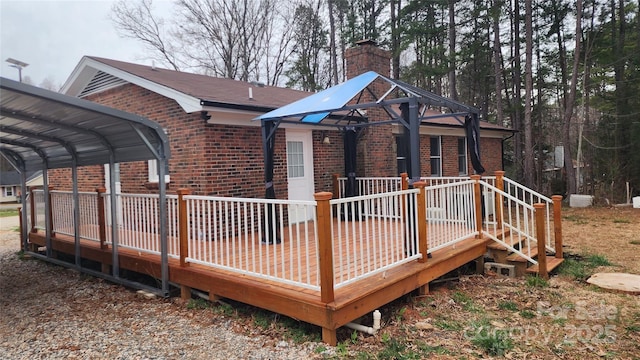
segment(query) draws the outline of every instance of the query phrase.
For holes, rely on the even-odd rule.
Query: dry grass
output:
[[[563,228],[566,262],[547,282],[534,278],[516,279],[476,276],[462,276],[459,281],[452,281],[433,286],[428,296],[416,297],[408,296],[383,308],[384,328],[375,337],[353,333],[347,329],[341,330],[339,340],[343,342],[334,355],[324,355],[323,358],[390,359],[420,359],[424,358],[461,359],[493,357],[515,359],[640,359],[640,296],[608,292],[587,284],[584,280],[593,272],[627,272],[640,274],[640,209],[624,208],[609,208],[563,209]]]
[[[430,295],[422,296],[409,295],[382,308],[383,328],[376,336],[369,336],[344,328],[338,331],[338,347],[330,348],[317,341],[315,359],[469,359],[493,357],[515,359],[640,359],[640,296],[606,292],[583,281],[592,273],[599,271],[640,273],[640,209],[624,208],[600,208],[572,209],[564,208],[563,213],[563,227],[566,262],[547,283],[536,278],[513,279],[465,274],[456,281],[442,282],[432,286]],[[235,303],[225,304],[206,303],[205,310],[195,307],[189,311],[204,322],[216,323],[229,316],[233,318],[232,328],[249,336],[268,335],[275,342],[285,339],[301,342],[319,340],[320,329],[266,311]],[[371,317],[363,319],[365,324],[371,324]]]

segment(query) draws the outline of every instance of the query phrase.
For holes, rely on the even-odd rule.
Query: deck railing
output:
[[[114,223],[117,228],[118,245],[123,247],[154,254],[160,254],[160,246],[159,206],[159,196],[155,194],[121,194],[116,194],[116,218]],[[167,207],[167,227],[168,257],[179,258],[177,202],[178,195],[166,195]],[[104,193],[105,200],[105,217],[110,219],[111,209],[109,203],[110,193]],[[113,242],[111,232],[107,231],[105,243],[110,246]]]
[[[188,254],[182,254],[186,263],[195,263],[313,289],[319,290],[318,270],[316,237],[310,236],[311,232],[315,233],[315,201],[300,201],[215,197],[185,195],[187,250]],[[274,244],[264,244],[270,241]]]
[[[372,275],[421,257],[418,247],[417,218],[416,206],[418,190],[410,190],[389,192],[381,194],[360,196],[331,200],[331,217],[338,220],[332,223],[331,231],[333,246],[333,260],[336,279],[335,287],[337,288],[364,277]]]
[[[32,192],[32,203],[35,205],[31,207],[31,210],[33,229],[42,230],[46,230],[45,217],[45,208],[44,189],[33,189]]]
[[[83,239],[100,241],[97,200],[97,193],[93,192],[78,192],[79,216],[79,237]],[[74,208],[73,193],[69,191],[64,191],[50,190],[52,204],[53,208],[57,210],[53,214],[53,232],[66,235],[74,236]]]
[[[468,238],[478,235],[474,194],[474,189],[475,181],[471,180],[463,180],[465,181],[448,182],[438,185],[426,186],[425,191],[426,210],[428,226],[428,236],[429,252],[434,251],[453,244]]]
[[[193,263],[320,291],[324,293],[326,286],[334,289],[414,260],[426,261],[427,254],[469,238],[486,235],[534,262],[534,252],[538,239],[543,239],[544,249],[561,251],[559,229],[555,229],[556,245],[551,247],[549,199],[526,191],[499,175],[481,180],[479,176],[467,178],[430,178],[415,184],[416,188],[375,193],[407,184],[400,178],[365,179],[360,190],[374,193],[353,197],[332,199],[332,193],[322,193],[321,200],[301,201],[194,196],[187,190],[178,190],[178,195],[167,195],[167,224],[168,256],[179,259],[182,267]],[[158,213],[159,196],[150,194],[116,194],[116,219],[111,219],[116,231],[119,246],[151,254],[160,254]],[[112,232],[105,229],[111,213],[111,196],[99,188],[96,193],[79,193],[81,238],[99,242],[103,249],[113,245]],[[52,207],[56,209],[52,218],[52,233],[73,235],[73,213],[72,192],[50,191]],[[32,200],[31,229],[45,229],[43,190],[34,190]],[[559,214],[559,199],[553,198],[554,214]],[[558,217],[554,223],[557,228],[560,222]],[[538,202],[533,205],[525,200]]]

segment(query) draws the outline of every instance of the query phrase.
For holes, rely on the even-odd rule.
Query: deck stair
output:
[[[514,266],[516,278],[528,273],[538,275],[545,278],[563,262],[561,220],[561,196],[554,196],[550,199],[518,184],[504,178],[504,184],[501,180],[494,186],[487,183],[483,183],[486,192],[495,199],[495,204],[502,204],[493,209],[494,216],[484,223],[485,236],[491,240],[487,246],[487,254],[495,263]]]
[[[510,265],[515,267],[515,277],[521,277],[527,274],[532,274],[539,275],[540,271],[539,267],[539,263],[533,263],[528,259],[513,251],[506,246],[492,240],[487,246],[488,257],[494,260],[495,263],[501,264]],[[563,262],[563,258],[559,258],[550,252],[545,252],[546,258],[546,269],[548,274],[559,266]],[[539,262],[539,252],[537,242],[531,240],[531,248],[527,255]],[[521,244],[514,249],[519,250]]]

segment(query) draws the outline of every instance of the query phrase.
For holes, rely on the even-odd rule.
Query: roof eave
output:
[[[185,112],[192,113],[202,111],[201,99],[169,87],[157,83],[101,62],[88,56],[84,56],[66,81],[61,90],[62,93],[72,96],[77,97],[87,85],[99,70],[122,79],[128,82],[136,85],[174,100],[182,107]]]

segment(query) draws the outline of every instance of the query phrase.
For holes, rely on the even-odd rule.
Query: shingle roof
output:
[[[189,73],[130,63],[97,57],[88,57],[94,60],[137,76],[181,92],[205,101],[222,104],[229,104],[240,106],[266,108],[274,109],[309,95],[309,92],[285,88],[269,86],[260,86],[247,82],[224,78],[218,78],[205,75]],[[249,98],[249,87],[252,91],[252,99]]]
[[[212,106],[228,107],[265,112],[276,109],[313,94],[309,92],[273,86],[259,86],[253,83],[226,78],[219,78],[206,75],[183,72],[92,56],[86,56],[88,58],[127,73],[207,102]],[[460,123],[453,117],[439,117],[428,120],[428,123],[435,126],[452,127],[461,127]],[[500,131],[512,131],[514,130],[484,121],[480,121],[480,129]],[[253,98],[249,99],[249,87]]]
[[[16,171],[2,171],[0,174],[0,185],[5,186],[21,185],[21,174]],[[40,174],[42,171],[28,171],[26,175],[27,181],[31,180],[36,174]]]

